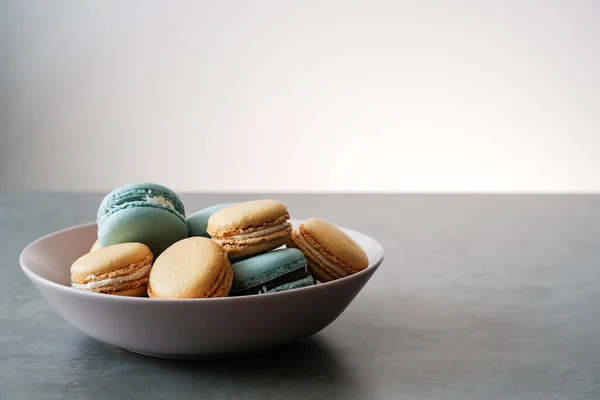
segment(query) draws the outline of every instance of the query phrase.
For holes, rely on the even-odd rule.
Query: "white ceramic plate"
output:
[[[43,237],[28,245],[21,253],[20,264],[25,273],[46,299],[62,317],[78,329],[96,340],[134,352],[153,356],[178,358],[227,356],[256,351],[293,342],[317,333],[333,322],[347,307],[382,263],[384,251],[380,244],[366,235],[347,229],[341,228],[361,245],[369,257],[369,267],[359,273],[331,282],[310,287],[281,292],[249,296],[206,299],[157,299],[116,296],[79,291],[70,287],[70,265],[87,251],[96,239],[96,224],[88,224],[59,231]],[[291,220],[296,228],[302,221]]]

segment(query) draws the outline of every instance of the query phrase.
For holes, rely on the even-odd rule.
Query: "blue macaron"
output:
[[[284,291],[309,286],[315,285],[315,281],[308,271],[306,259],[301,251],[292,247],[291,249],[278,249],[239,261],[233,264],[234,279],[231,294],[235,296],[249,295]]]
[[[126,242],[138,242],[147,245],[151,250],[155,258],[172,244],[187,237],[188,229],[185,220],[185,209],[178,195],[167,187],[151,183],[141,183],[122,186],[110,192],[103,200],[97,212],[98,240],[103,247]]]
[[[190,237],[195,236],[200,236],[209,238],[210,236],[207,232],[208,221],[211,215],[218,211],[222,209],[231,206],[237,203],[225,203],[223,204],[218,204],[208,207],[196,212],[187,218],[186,223],[188,227]]]

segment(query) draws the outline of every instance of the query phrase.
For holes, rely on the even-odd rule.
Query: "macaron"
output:
[[[92,252],[101,248],[102,248],[102,246],[99,241],[100,240],[96,240],[93,244],[89,251]]]
[[[281,246],[287,242],[291,235],[292,227],[288,221],[290,216],[286,205],[278,200],[257,200],[240,203],[221,209],[209,217],[207,230],[213,240],[224,248],[231,259],[241,258],[266,252]]]
[[[307,262],[301,250],[293,249],[281,249],[275,250],[239,261],[232,265],[234,276],[232,291],[232,295],[241,296],[284,291],[304,287],[315,285],[315,282],[307,268]]]
[[[232,286],[233,274],[231,264],[223,248],[210,239],[197,236],[184,239],[175,243],[163,252],[155,261],[149,277],[148,294],[151,298],[194,298],[227,297]]]
[[[189,231],[188,236],[195,236],[210,237],[207,231],[208,221],[211,215],[218,211],[222,209],[231,206],[237,203],[224,203],[222,204],[217,204],[203,209],[196,212],[190,216],[186,219],[186,223]]]
[[[187,237],[188,229],[185,220],[185,210],[180,198],[171,190],[161,185],[149,183],[141,183],[122,186],[114,190],[105,196],[97,212],[98,240],[103,247],[120,243],[131,242],[137,242],[145,244],[150,248],[155,258],[173,243]]]
[[[141,243],[123,243],[105,247],[84,255],[75,261],[70,268],[72,287],[79,290],[116,295],[131,296],[145,296],[149,274],[152,267],[153,255],[148,247]]]
[[[293,231],[291,238],[285,246],[289,248],[297,248],[301,250],[307,259],[309,269],[314,277],[321,282],[327,282],[348,276],[367,268],[369,262],[368,257],[360,245],[335,225],[319,218],[310,218]]]

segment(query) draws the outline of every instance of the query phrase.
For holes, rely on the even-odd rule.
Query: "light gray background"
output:
[[[600,183],[600,1],[534,0],[522,1],[166,1],[5,1],[0,2],[0,189],[106,190],[127,182],[151,180],[186,191],[411,191],[599,191]]]

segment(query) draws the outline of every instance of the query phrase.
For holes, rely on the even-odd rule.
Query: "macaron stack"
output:
[[[367,255],[357,243],[336,226],[322,219],[310,218],[294,230],[289,221],[290,214],[285,204],[276,200],[256,200],[244,202],[217,204],[198,211],[186,218],[183,202],[175,192],[164,186],[149,183],[120,186],[105,196],[97,211],[98,238],[90,247],[89,252],[74,262],[71,268],[71,286],[75,289],[107,294],[156,298],[201,298],[256,295],[297,289],[346,277],[365,269],[369,262]]]

